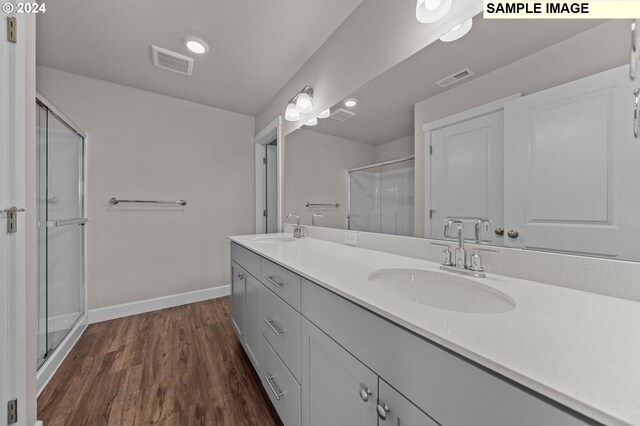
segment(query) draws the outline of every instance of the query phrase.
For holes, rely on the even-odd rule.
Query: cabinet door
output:
[[[640,145],[633,135],[634,89],[638,86],[629,81],[627,66],[607,71],[507,102],[505,106],[505,189],[505,231],[513,230],[519,232],[515,238],[505,238],[505,244],[511,246],[624,259],[637,259],[637,242],[640,237],[640,222],[637,215],[640,210],[637,183],[640,179],[640,169],[636,163],[640,155]]]
[[[377,400],[377,376],[343,348],[303,317],[302,322],[302,426],[360,426],[377,424],[376,404]]]
[[[232,305],[231,306],[231,320],[234,330],[241,342],[244,338],[244,322],[245,300],[245,286],[246,288],[245,278],[248,274],[233,261],[231,264],[231,275],[232,279],[231,284]]]
[[[379,400],[377,409],[379,416],[379,426],[393,425],[396,426],[439,426],[434,420],[418,408],[384,381],[380,378],[379,383]]]
[[[260,306],[261,292],[266,290],[261,283],[256,278],[249,274],[245,274],[245,304],[244,309],[245,313],[244,322],[244,345],[246,352],[256,371],[259,371],[259,359],[260,361],[259,351],[262,345],[260,341],[261,331],[261,321]]]
[[[431,208],[435,212],[430,221],[430,238],[444,239],[444,220],[449,219],[462,220],[466,239],[475,240],[475,219],[480,218],[488,218],[494,227],[502,227],[504,214],[503,161],[504,145],[503,128],[503,110],[486,115],[482,115],[432,131],[430,137],[432,150],[431,161]],[[485,231],[480,236],[482,241],[496,245],[502,245],[502,237]]]

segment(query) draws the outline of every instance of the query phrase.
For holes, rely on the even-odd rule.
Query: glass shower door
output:
[[[51,111],[44,108],[41,113],[46,112],[46,138],[40,137],[39,159],[40,249],[40,323],[44,322],[44,326],[39,327],[38,352],[42,357],[39,366],[63,340],[85,311],[84,258],[84,185],[83,181],[84,169],[84,138],[69,127]]]

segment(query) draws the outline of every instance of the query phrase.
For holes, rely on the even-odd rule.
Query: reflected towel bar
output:
[[[121,203],[141,203],[164,204],[178,204],[184,207],[188,202],[184,200],[171,201],[153,200],[127,200],[117,199],[116,197],[112,197],[109,201],[111,205],[115,205]]]
[[[308,207],[317,206],[332,207],[336,207],[336,208],[340,206],[340,203],[328,204],[330,203],[314,203],[306,202],[305,206]]]

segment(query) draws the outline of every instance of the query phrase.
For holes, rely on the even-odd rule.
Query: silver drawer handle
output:
[[[265,319],[264,321],[272,330],[277,336],[284,334],[284,330],[278,329],[274,324],[272,319]]]
[[[635,98],[634,111],[634,119],[633,130],[634,136],[637,140],[639,137],[639,106],[640,88],[636,89],[635,89],[633,93]]]
[[[267,276],[266,279],[268,281],[272,284],[278,287],[283,287],[284,285],[284,283],[279,283],[275,281],[273,276]]]
[[[383,404],[383,405],[378,404],[377,407],[377,413],[380,419],[384,421],[386,421],[387,417],[388,412],[389,414],[390,409],[387,404]]]
[[[359,392],[359,394],[361,398],[364,402],[367,402],[369,400],[369,396],[372,395],[372,391],[367,387],[363,384],[362,383]]]
[[[264,377],[267,382],[277,400],[280,400],[284,393],[279,390],[277,386],[273,380],[274,376],[272,375],[266,375]]]

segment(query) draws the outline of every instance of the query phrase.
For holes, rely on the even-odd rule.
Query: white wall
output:
[[[454,2],[447,16],[438,22],[426,25],[418,22],[415,17],[416,0],[368,0],[362,2],[357,8],[283,87],[256,117],[256,134],[276,117],[283,114],[288,100],[306,85],[311,85],[314,89],[314,111],[302,117],[301,123],[335,104],[368,82],[436,40],[456,25],[480,12],[482,7],[481,3],[476,0],[459,0]],[[283,122],[283,134],[287,135],[296,129],[299,123]]]
[[[416,236],[424,236],[425,208],[425,193],[424,174],[426,157],[422,127],[426,123],[520,92],[525,95],[619,66],[627,62],[629,58],[629,20],[613,20],[535,53],[495,71],[417,103],[414,110],[416,170],[415,181],[415,224],[414,231]]]
[[[311,224],[312,215],[317,212],[324,214],[324,220],[319,222],[319,226],[345,228],[346,224],[347,199],[346,190],[346,169],[368,164],[375,162],[375,150],[374,146],[305,129],[301,129],[286,136],[284,194],[285,216],[292,212],[300,214],[302,223]],[[309,208],[305,207],[306,201],[320,203],[340,203],[340,208],[326,207],[317,207]]]
[[[88,149],[88,208],[91,221],[88,227],[88,285],[89,309],[93,309],[229,284],[229,260],[227,235],[251,233],[253,226],[252,142],[254,130],[254,118],[244,115],[43,67],[37,67],[37,86],[39,91],[89,134]],[[113,196],[128,199],[186,199],[187,207],[112,205],[107,202]]]
[[[391,160],[412,155],[414,154],[414,136],[410,135],[379,145],[375,147],[375,162],[381,162]]]

